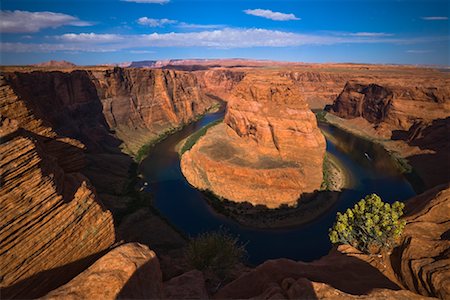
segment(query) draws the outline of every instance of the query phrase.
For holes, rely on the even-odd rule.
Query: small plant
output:
[[[201,234],[190,241],[187,250],[187,259],[191,266],[202,271],[211,271],[223,280],[231,270],[233,266],[242,261],[246,255],[245,245],[241,244],[238,239],[223,229],[218,230],[220,231],[209,232]]]
[[[405,225],[405,221],[399,219],[403,214],[404,203],[396,202],[391,205],[382,201],[380,197],[375,194],[370,194],[356,204],[352,209],[348,209],[344,214],[338,213],[336,221],[330,230],[329,235],[330,241],[334,244],[349,244],[361,251],[367,253],[376,253],[381,251],[390,249],[395,246],[401,235]]]

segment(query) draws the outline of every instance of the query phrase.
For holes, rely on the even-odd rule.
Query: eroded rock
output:
[[[247,75],[237,86],[228,104],[224,123],[208,130],[192,149],[183,155],[181,163],[183,172],[189,182],[198,188],[212,191],[217,195],[233,201],[242,202],[246,201],[255,205],[260,204],[273,208],[283,204],[295,204],[301,194],[319,189],[322,182],[322,167],[325,150],[325,140],[319,129],[314,115],[309,109],[300,92],[289,79],[278,77],[268,79],[260,76]]]

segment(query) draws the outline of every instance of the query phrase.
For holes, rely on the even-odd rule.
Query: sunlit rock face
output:
[[[233,201],[242,202],[247,201],[255,205],[260,204],[273,208],[283,204],[294,204],[302,193],[312,192],[320,187],[322,180],[322,166],[325,149],[325,140],[319,129],[314,115],[310,110],[300,91],[290,79],[277,76],[270,76],[258,74],[248,74],[235,88],[229,98],[224,124],[219,125],[209,130],[192,149],[183,155],[181,164],[183,172],[190,183],[198,188],[212,191],[217,195]]]

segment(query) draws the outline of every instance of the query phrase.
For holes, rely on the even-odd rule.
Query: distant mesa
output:
[[[54,60],[50,60],[50,61],[40,63],[32,65],[32,66],[39,67],[50,67],[65,68],[69,68],[76,67],[77,65],[71,62],[66,61],[64,60],[58,61]]]

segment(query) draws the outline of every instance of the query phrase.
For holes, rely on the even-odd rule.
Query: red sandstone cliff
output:
[[[450,167],[450,141],[447,137],[450,131],[450,97],[449,80],[437,77],[430,77],[427,82],[403,82],[379,84],[372,83],[348,82],[340,95],[336,99],[331,108],[332,113],[342,118],[335,121],[338,125],[378,140],[385,144],[390,150],[407,159],[409,163],[417,172],[424,183],[425,187],[430,188],[450,181],[450,175],[448,171]]]
[[[203,113],[214,103],[200,88],[196,77],[192,73],[168,70],[130,69],[114,68],[114,69],[98,72],[93,72],[91,76],[96,87],[98,95],[103,107],[103,114],[110,128],[115,130],[116,136],[123,141],[129,150],[134,154],[144,144],[165,130],[189,123],[197,116]]]
[[[401,129],[405,130],[409,129],[414,122],[420,120],[428,121],[440,118],[446,118],[450,113],[450,90],[448,87],[448,82],[442,81],[432,86],[410,86],[372,83],[368,84],[356,82],[348,82],[341,93],[336,99],[333,104],[332,109],[337,115],[343,118],[354,118],[361,117],[372,123],[376,126],[385,125],[390,129]]]
[[[1,170],[2,176],[0,232],[1,242],[2,295],[20,297],[38,296],[67,281],[89,265],[95,257],[114,243],[116,236],[111,211],[115,216],[127,212],[130,201],[135,201],[127,192],[132,158],[121,152],[120,146],[124,143],[136,149],[148,140],[137,140],[127,134],[138,128],[146,136],[155,136],[169,126],[178,126],[188,122],[207,109],[213,101],[199,91],[195,77],[184,72],[153,70],[116,70],[94,71],[8,73],[2,73],[0,101],[2,144]],[[155,222],[161,225],[157,230],[163,232],[167,226],[164,222]]]
[[[2,187],[0,193],[0,239],[2,280],[1,285],[3,297],[29,297],[39,295],[63,283],[85,268],[87,264],[115,241],[114,227],[111,213],[104,208],[89,180],[80,171],[87,165],[83,152],[85,146],[76,140],[59,136],[39,118],[35,114],[24,100],[16,95],[2,77],[0,88],[1,92],[0,105],[2,135],[0,168],[2,176]]]

